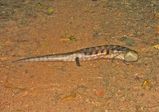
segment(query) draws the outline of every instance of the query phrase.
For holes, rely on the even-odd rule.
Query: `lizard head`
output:
[[[137,61],[138,59],[138,55],[136,51],[128,51],[124,56],[124,60],[130,62]]]

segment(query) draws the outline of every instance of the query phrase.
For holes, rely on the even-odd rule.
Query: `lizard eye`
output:
[[[125,54],[124,59],[126,61],[137,61],[138,60],[138,56],[137,52],[133,51],[129,51]]]

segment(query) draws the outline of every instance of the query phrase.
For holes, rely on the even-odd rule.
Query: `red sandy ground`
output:
[[[28,23],[26,24],[21,24],[17,22],[19,20],[9,20],[6,25],[2,26],[0,29],[0,112],[159,112],[159,69],[158,71],[159,63],[156,62],[159,61],[158,51],[151,46],[157,44],[157,37],[159,33],[157,21],[159,17],[157,12],[153,13],[150,7],[143,6],[144,10],[140,13],[140,8],[132,11],[132,12],[122,7],[130,5],[125,3],[124,5],[120,6],[115,2],[110,3],[105,0],[57,0],[49,1],[49,6],[53,7],[53,14],[49,15],[38,13],[36,17],[30,16],[26,18],[21,16],[17,11],[16,18],[26,19]],[[59,53],[73,51],[81,48],[100,45],[104,44],[118,44],[129,47],[139,52],[140,58],[138,62],[132,63],[123,63],[122,61],[101,59],[93,61],[81,62],[81,67],[77,67],[74,62],[40,62],[18,63],[11,63],[11,61],[18,59],[22,57],[33,56],[54,53]],[[120,39],[125,35],[134,40],[133,46],[129,46],[123,41]],[[141,15],[145,19],[140,19]]]

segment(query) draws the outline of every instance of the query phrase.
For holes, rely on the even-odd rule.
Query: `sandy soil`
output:
[[[153,46],[159,44],[159,4],[158,0],[90,0],[38,0],[34,1],[30,0],[0,0],[0,112],[159,112],[159,62],[159,46]],[[12,61],[23,57],[41,55],[55,53],[60,53],[72,51],[82,48],[101,45],[105,44],[117,44],[128,47],[137,51],[140,57],[138,61],[133,63],[124,63],[118,60],[112,60],[102,59],[91,61],[82,62],[80,68],[73,62],[40,62],[18,63],[12,63]]]

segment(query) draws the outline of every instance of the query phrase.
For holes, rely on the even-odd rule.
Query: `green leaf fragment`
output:
[[[47,14],[50,15],[54,13],[54,9],[51,7],[50,6],[47,10]]]
[[[77,39],[73,36],[72,35],[67,38],[72,42],[77,41]]]
[[[125,36],[120,39],[120,40],[124,42],[125,42],[125,44],[129,46],[133,46],[135,44],[134,40],[126,36]]]

